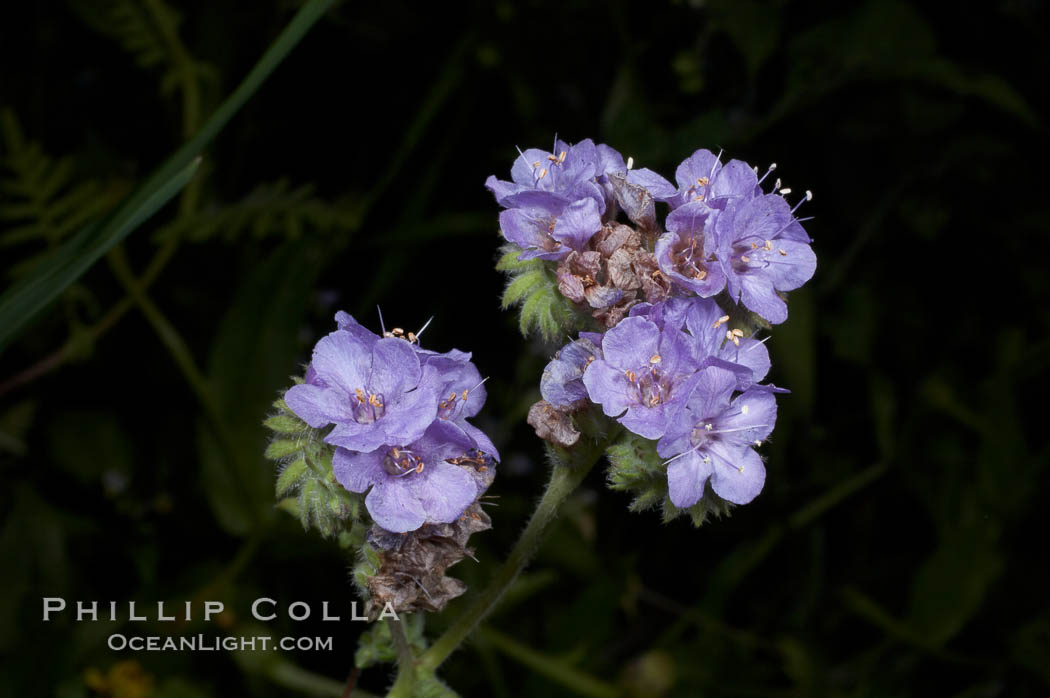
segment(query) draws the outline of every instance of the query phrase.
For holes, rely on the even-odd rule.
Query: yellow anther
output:
[[[462,393],[461,399],[465,401],[467,398],[469,391],[468,389],[465,389]]]
[[[540,171],[539,177],[537,178],[542,179],[546,176],[547,172],[547,169],[543,167]]]
[[[741,258],[742,261],[746,263],[748,263],[750,262],[750,258],[746,255],[742,255]]]
[[[730,332],[732,332],[732,334],[738,337],[742,337],[744,333],[743,332],[742,330],[738,329],[734,329]]]
[[[559,163],[564,162],[565,158],[566,160],[567,152],[565,151],[561,151],[558,157],[558,161]]]
[[[626,370],[625,372],[625,376],[627,377],[630,382],[635,382],[636,378],[636,374],[631,370]]]
[[[651,364],[655,364],[659,363],[663,359],[662,358],[659,354],[655,354],[650,357],[649,362]]]
[[[697,183],[701,186],[705,186],[709,184],[710,181],[708,177],[701,177],[697,179]]]
[[[714,322],[712,327],[717,328],[721,325],[728,322],[730,319],[729,315],[722,316]]]
[[[425,465],[423,461],[420,461],[417,465],[415,469],[416,472],[419,473],[423,472]]]
[[[710,431],[713,430],[713,424],[711,423],[705,423],[704,427],[706,431]]]
[[[745,416],[749,414],[749,406],[745,405],[741,408],[742,415],[746,415]]]
[[[777,250],[781,256],[786,256],[787,254],[787,253],[784,249],[781,248]]]
[[[359,388],[355,390],[355,395],[358,400],[362,403],[366,402],[366,396],[364,392]]]
[[[772,251],[773,247],[772,241],[770,240],[766,240],[763,246],[764,249],[768,251]]]

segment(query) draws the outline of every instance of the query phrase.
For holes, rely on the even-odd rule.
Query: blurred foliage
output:
[[[477,2],[453,7],[396,1],[336,6],[212,145],[196,178],[104,265],[95,265],[0,358],[0,552],[0,695],[76,696],[341,695],[347,682],[377,694],[389,684],[390,636],[385,626],[348,622],[353,560],[337,542],[316,536],[273,508],[274,466],[263,457],[274,403],[341,307],[375,328],[377,302],[394,325],[419,328],[432,314],[428,348],[470,350],[488,380],[489,402],[479,418],[505,456],[495,486],[494,527],[454,572],[477,590],[519,533],[545,478],[541,447],[523,421],[552,345],[524,341],[507,306],[524,303],[523,330],[558,326],[548,275],[504,257],[510,287],[498,271],[497,207],[482,185],[487,174],[505,175],[519,147],[592,137],[667,175],[698,146],[760,164],[775,160],[785,185],[815,190],[810,230],[821,266],[770,343],[774,383],[786,386],[761,498],[701,527],[629,510],[636,481],[654,478],[643,458],[608,486],[597,472],[574,497],[533,564],[470,644],[441,668],[441,679],[463,695],[788,696],[1038,696],[1050,691],[1050,615],[1041,505],[1050,454],[1039,397],[1050,381],[1050,278],[1034,258],[1049,232],[1038,188],[1047,153],[1048,8],[1031,0],[998,0],[981,6],[734,0],[631,2]],[[0,268],[9,284],[27,273],[85,224],[105,214],[158,162],[194,133],[287,21],[296,2],[45,1],[4,6],[0,17]],[[112,633],[334,636],[334,652],[114,653],[104,645]],[[40,621],[42,596],[143,602],[221,599],[228,611],[212,622]],[[344,604],[342,622],[276,620],[248,626],[253,598]],[[125,258],[147,303],[136,302],[116,276]],[[425,621],[433,638],[469,599]]]

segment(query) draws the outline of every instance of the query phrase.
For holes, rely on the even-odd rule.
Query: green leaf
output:
[[[41,263],[34,273],[0,296],[0,353],[20,330],[107,251],[145,221],[184,186],[194,174],[200,163],[200,154],[263,83],[305,34],[333,4],[336,0],[309,0],[299,11],[232,94],[221,104],[196,134],[161,165],[102,222],[85,227],[80,233],[61,247],[55,255]]]
[[[272,431],[282,434],[299,434],[304,432],[310,428],[306,424],[296,417],[290,414],[278,414],[270,417],[263,422],[264,426]]]
[[[193,176],[201,163],[198,157],[159,183],[154,183],[145,194],[133,194],[117,210],[101,223],[88,225],[37,266],[29,276],[19,281],[0,297],[0,352],[34,316],[47,306],[110,249],[151,216],[179,192]]]
[[[546,282],[546,273],[541,269],[527,271],[527,272],[515,278],[508,286],[503,296],[502,303],[502,307],[506,308],[516,304],[524,298],[538,285]]]
[[[272,460],[277,460],[285,458],[301,451],[301,445],[297,441],[287,440],[273,440],[264,452],[265,457]]]
[[[282,469],[275,486],[277,496],[282,496],[287,493],[290,489],[296,485],[306,472],[307,468],[305,459],[301,458],[288,464]]]
[[[265,413],[287,380],[288,368],[293,365],[300,351],[297,332],[313,292],[314,283],[319,265],[307,245],[300,243],[282,248],[252,270],[244,279],[217,332],[207,366],[210,385],[220,413],[226,415],[237,458],[234,469],[225,463],[210,431],[202,422],[198,431],[204,488],[214,512],[225,530],[242,536],[272,512],[272,467],[261,458],[261,447],[268,435],[258,416]],[[290,414],[271,416],[281,428],[290,428]],[[285,444],[296,440],[281,440]]]

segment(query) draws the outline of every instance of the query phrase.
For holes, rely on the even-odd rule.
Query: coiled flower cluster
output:
[[[628,431],[626,439],[609,450],[612,486],[637,492],[636,508],[646,508],[665,498],[665,513],[693,508],[694,520],[702,520],[706,511],[751,501],[763,488],[766,468],[755,449],[769,437],[776,419],[775,394],[785,390],[762,384],[770,368],[769,353],[757,333],[787,319],[786,292],[797,289],[813,276],[817,262],[808,237],[795,213],[810,191],[792,206],[779,179],[767,185],[775,164],[762,173],[740,160],[725,162],[709,150],[698,150],[677,167],[674,184],[652,170],[637,168],[611,147],[588,140],[572,145],[556,140],[553,151],[524,150],[513,163],[510,182],[490,177],[486,184],[504,210],[500,215],[501,231],[509,246],[501,268],[520,273],[507,290],[511,301],[523,301],[523,314],[553,287],[570,311],[547,310],[544,334],[576,330],[579,337],[563,347],[545,369],[541,383],[542,400],[529,413],[538,435],[562,447],[572,447],[580,437],[582,416],[593,404]]]
[[[499,453],[485,434],[467,420],[478,413],[486,398],[482,380],[468,353],[454,350],[443,354],[420,348],[416,335],[396,329],[381,336],[372,333],[343,311],[336,315],[337,329],[316,344],[304,381],[288,390],[283,398],[291,411],[313,429],[332,427],[322,439],[335,448],[331,463],[335,478],[348,492],[367,493],[365,505],[374,522],[387,532],[402,533],[414,531],[427,524],[449,524],[459,519],[487,488]]]

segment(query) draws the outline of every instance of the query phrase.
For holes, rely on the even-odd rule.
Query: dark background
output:
[[[267,438],[259,422],[341,308],[376,328],[378,302],[389,324],[415,330],[433,315],[426,346],[472,350],[491,396],[479,421],[502,449],[493,531],[475,537],[479,563],[462,562],[455,573],[478,588],[512,544],[546,478],[540,445],[523,421],[551,348],[520,337],[514,312],[499,309],[497,206],[482,185],[487,174],[507,175],[516,149],[592,137],[671,177],[678,162],[702,146],[761,166],[775,160],[786,186],[816,194],[804,210],[820,263],[812,283],[791,295],[789,321],[772,332],[773,382],[791,388],[769,447],[767,487],[755,502],[701,528],[626,511],[629,497],[607,490],[597,470],[571,502],[537,559],[487,626],[544,655],[530,658],[491,636],[461,650],[440,672],[464,696],[573,695],[568,685],[540,676],[539,665],[567,667],[636,696],[1035,696],[1050,689],[1050,617],[1045,537],[1047,340],[1047,8],[1036,0],[934,4],[747,1],[411,3],[343,3],[320,22],[213,144],[195,184],[122,246],[137,274],[167,245],[174,254],[149,287],[149,296],[181,338],[237,448],[238,478],[226,482],[193,382],[143,314],[128,306],[108,264],[102,260],[0,358],[0,638],[2,695],[292,695],[308,684],[336,696],[351,669],[360,624],[276,621],[263,628],[274,635],[334,635],[335,651],[255,658],[224,653],[114,653],[104,647],[108,633],[252,633],[251,599],[350,602],[349,555],[272,506],[273,466],[260,457]],[[179,144],[236,84],[293,14],[295,2],[213,2],[108,1],[7,3],[0,10],[0,183],[0,262],[8,285],[84,221],[104,211]],[[42,596],[89,600],[221,599],[230,612],[213,624],[40,622]],[[361,673],[357,686],[381,693],[389,674],[381,666]],[[458,611],[427,619],[432,638]]]

